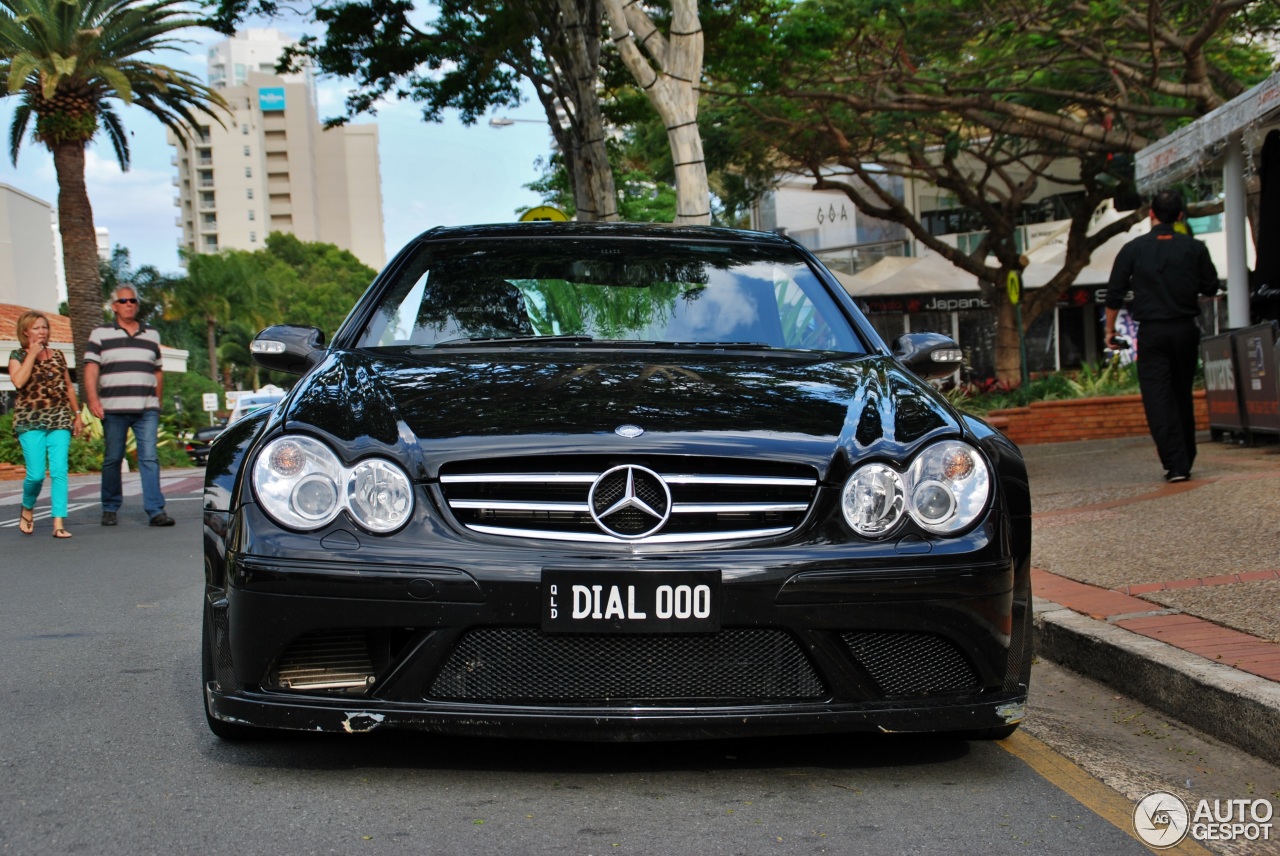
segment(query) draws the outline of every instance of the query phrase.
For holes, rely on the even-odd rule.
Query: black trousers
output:
[[[1189,474],[1196,455],[1193,383],[1199,355],[1200,329],[1194,317],[1172,321],[1144,321],[1139,323],[1137,371],[1146,418],[1162,464],[1167,473]]]

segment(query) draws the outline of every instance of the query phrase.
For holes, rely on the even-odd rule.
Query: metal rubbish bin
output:
[[[1205,383],[1205,394],[1210,432],[1214,440],[1220,440],[1225,433],[1244,434],[1248,427],[1244,417],[1245,410],[1241,405],[1236,360],[1235,333],[1229,332],[1201,339],[1200,347]]]
[[[1233,331],[1237,386],[1245,429],[1249,433],[1280,434],[1280,373],[1278,369],[1276,344],[1277,326],[1274,321]]]

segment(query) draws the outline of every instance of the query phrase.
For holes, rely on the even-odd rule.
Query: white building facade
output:
[[[213,122],[197,127],[184,143],[170,132],[169,141],[175,148],[177,225],[182,229],[181,246],[189,253],[214,253],[226,249],[256,250],[264,248],[267,234],[277,231],[295,234],[300,240],[327,242],[349,251],[369,266],[379,270],[385,262],[377,125],[372,123],[323,130],[317,114],[314,81],[309,70],[284,76],[273,73],[277,60],[289,42],[275,30],[248,30],[209,49],[209,81],[227,101],[231,112],[223,115],[224,126]]]
[[[50,313],[57,313],[60,299],[65,299],[65,288],[62,284],[60,244],[56,239],[56,221],[51,204],[8,185],[0,184],[0,304],[11,304]]]

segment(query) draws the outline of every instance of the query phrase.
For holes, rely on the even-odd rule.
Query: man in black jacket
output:
[[[1187,481],[1196,453],[1192,387],[1199,354],[1199,296],[1217,294],[1221,284],[1205,244],[1175,229],[1175,224],[1186,216],[1182,198],[1176,191],[1161,191],[1151,200],[1151,232],[1127,243],[1117,255],[1106,293],[1106,338],[1108,343],[1115,334],[1116,317],[1128,292],[1133,291],[1130,312],[1138,324],[1138,375],[1146,418],[1169,482]]]

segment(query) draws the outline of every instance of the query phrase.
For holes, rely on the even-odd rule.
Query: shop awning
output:
[[[884,295],[905,296],[979,291],[976,277],[960,269],[938,254],[932,253],[921,257],[887,257],[855,275],[834,273],[847,292],[856,299]]]
[[[1135,176],[1139,193],[1148,194],[1165,186],[1176,183],[1220,159],[1224,142],[1238,135],[1257,134],[1257,141],[1246,141],[1248,148],[1260,147],[1267,123],[1280,121],[1280,71],[1263,82],[1222,106],[1138,152],[1135,158]]]

